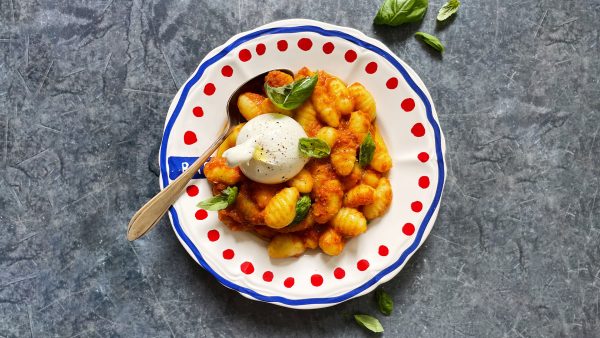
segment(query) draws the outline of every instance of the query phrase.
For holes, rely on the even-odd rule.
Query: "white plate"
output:
[[[437,215],[445,179],[444,140],[429,93],[415,72],[380,42],[352,29],[309,20],[294,19],[275,22],[235,36],[209,53],[174,98],[168,113],[159,157],[161,170],[160,183],[163,188],[213,142],[225,122],[227,100],[240,84],[263,72],[278,68],[297,70],[304,66],[324,70],[339,77],[348,83],[360,82],[373,94],[377,105],[377,122],[388,145],[394,164],[389,176],[394,194],[392,206],[383,217],[372,222],[365,233],[349,241],[341,255],[332,258],[316,250],[297,258],[272,260],[268,256],[265,242],[248,233],[231,231],[218,220],[217,212],[206,212],[197,208],[196,203],[212,195],[209,183],[199,175],[191,182],[187,192],[172,207],[169,214],[174,230],[182,244],[193,258],[227,287],[236,290],[246,297],[292,308],[310,309],[330,306],[367,293],[397,274],[426,238]]]

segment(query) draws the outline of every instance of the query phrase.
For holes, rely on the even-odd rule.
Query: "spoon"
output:
[[[168,210],[171,205],[177,200],[188,183],[206,161],[232,132],[235,126],[244,121],[244,120],[237,106],[238,97],[245,92],[263,93],[264,79],[269,72],[265,72],[256,76],[243,84],[230,96],[227,105],[227,109],[228,119],[220,135],[210,147],[203,152],[195,162],[174,181],[151,199],[135,213],[128,225],[127,240],[132,241],[138,239],[150,231]],[[286,69],[279,69],[277,70],[293,76],[293,72]]]

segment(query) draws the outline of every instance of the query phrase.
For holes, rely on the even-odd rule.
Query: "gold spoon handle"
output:
[[[179,177],[151,199],[142,207],[137,211],[130,221],[128,226],[127,239],[131,241],[138,239],[154,227],[154,226],[168,210],[171,205],[176,201],[187,184],[206,161],[224,141],[227,136],[232,132],[233,128],[228,128],[227,132],[223,133],[187,170],[182,173]]]

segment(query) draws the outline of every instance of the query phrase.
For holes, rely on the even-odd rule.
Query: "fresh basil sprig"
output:
[[[461,4],[459,0],[450,0],[444,4],[440,9],[437,16],[437,20],[441,22],[446,20],[454,14],[456,13],[460,5]]]
[[[329,156],[331,150],[328,144],[322,140],[317,138],[301,138],[299,141],[299,151],[304,155],[308,157],[319,158],[324,158]]]
[[[360,146],[359,151],[359,165],[364,168],[369,165],[373,158],[376,146],[374,141],[370,133],[368,133],[363,140]]]
[[[387,316],[391,315],[391,314],[393,310],[393,301],[389,294],[384,291],[383,289],[378,289],[376,292],[376,298],[380,312],[385,315]]]
[[[425,43],[430,46],[437,51],[441,53],[443,53],[445,49],[444,46],[437,37],[434,36],[423,32],[416,32],[414,37],[420,38]]]
[[[203,201],[197,204],[197,207],[207,210],[216,211],[224,209],[231,205],[235,202],[238,192],[238,187],[234,186],[232,187],[228,187],[221,192],[221,194],[214,196]]]
[[[396,26],[406,23],[415,22],[422,20],[428,8],[428,0],[385,0],[381,6],[374,19],[374,23],[377,24]]]
[[[383,327],[379,321],[379,320],[369,315],[359,314],[355,314],[354,317],[355,321],[360,325],[369,330],[376,333],[384,332],[384,331]]]
[[[296,215],[294,219],[291,224],[295,224],[300,222],[305,219],[308,214],[312,202],[310,198],[310,197],[305,195],[300,198],[297,202],[296,207]]]
[[[274,105],[282,109],[289,110],[297,108],[305,101],[309,98],[313,91],[318,79],[318,75],[315,72],[315,75],[301,79],[287,85],[279,87],[272,87],[265,83],[264,87],[267,95]]]

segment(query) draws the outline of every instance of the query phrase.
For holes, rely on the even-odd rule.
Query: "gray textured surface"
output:
[[[465,1],[452,25],[435,30],[434,16],[442,1],[434,0],[423,23],[392,29],[372,27],[371,21],[380,1],[267,1],[266,5],[251,1],[62,1],[0,0],[0,337],[189,336],[225,337],[236,336],[366,336],[347,316],[356,312],[376,312],[371,295],[325,310],[299,312],[250,301],[219,285],[209,274],[199,269],[179,244],[166,221],[144,239],[129,245],[124,236],[128,219],[140,205],[158,191],[156,154],[164,118],[172,96],[206,53],[236,33],[276,19],[304,17],[350,26],[382,40],[420,74],[433,96],[447,140],[449,176],[439,217],[429,239],[400,275],[385,286],[397,302],[395,314],[382,320],[387,336],[478,337],[600,336],[600,180],[600,81],[600,4],[599,0],[493,1]],[[443,59],[432,54],[411,37],[417,29],[436,33],[448,47]]]

